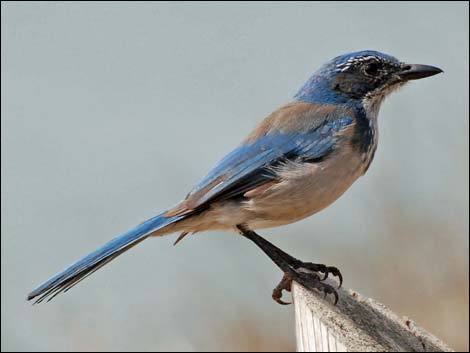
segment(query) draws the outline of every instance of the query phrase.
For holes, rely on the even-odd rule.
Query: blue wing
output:
[[[314,162],[324,158],[334,150],[338,134],[353,123],[353,118],[347,116],[329,120],[324,118],[321,124],[313,124],[314,128],[301,131],[285,131],[278,129],[273,129],[253,142],[242,144],[217,163],[213,169],[193,189],[182,203],[166,214],[167,216],[179,215],[192,212],[214,200],[227,199],[241,194],[261,184],[273,179],[272,167],[283,161],[297,159]]]

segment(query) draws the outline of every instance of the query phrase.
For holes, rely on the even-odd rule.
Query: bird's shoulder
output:
[[[299,159],[311,162],[321,160],[334,150],[338,137],[344,135],[346,131],[351,131],[354,124],[352,112],[345,108],[341,107],[300,102],[292,102],[283,106],[274,112],[259,124],[238,147],[221,159],[209,172],[191,191],[183,201],[167,212],[165,216],[172,216],[192,212],[202,207],[212,200],[232,197],[236,194],[242,194],[258,186],[270,181],[269,168],[281,162],[291,159]]]
[[[320,127],[324,125],[328,125],[332,127],[336,124],[338,128],[354,127],[358,113],[355,110],[345,106],[329,104],[318,104],[307,102],[297,101],[293,101],[282,106],[272,113],[256,126],[250,134],[245,139],[241,144],[251,144],[257,141],[264,136],[272,134],[289,134],[294,132],[298,134],[306,134],[314,132]]]

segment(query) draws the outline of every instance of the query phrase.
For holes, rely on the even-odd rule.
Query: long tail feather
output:
[[[35,303],[39,303],[45,300],[49,301],[59,294],[68,290],[109,262],[124,252],[128,250],[142,241],[152,233],[180,220],[186,216],[171,217],[167,218],[161,214],[140,224],[129,231],[113,239],[106,244],[71,265],[61,272],[52,277],[37,287],[27,295],[27,301],[36,298]]]

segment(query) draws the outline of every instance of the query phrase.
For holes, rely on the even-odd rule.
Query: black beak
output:
[[[404,81],[413,80],[419,79],[435,75],[444,71],[434,66],[415,64],[405,64],[402,68],[400,72],[398,72],[398,76]]]

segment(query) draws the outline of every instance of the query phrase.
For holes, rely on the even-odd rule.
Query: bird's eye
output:
[[[378,63],[371,63],[367,65],[364,70],[366,74],[370,76],[374,76],[378,73],[380,66]]]

